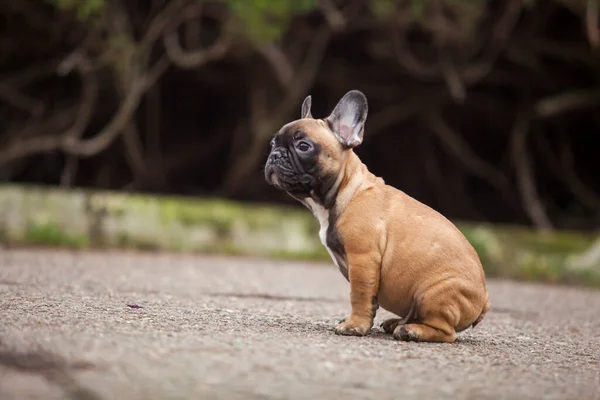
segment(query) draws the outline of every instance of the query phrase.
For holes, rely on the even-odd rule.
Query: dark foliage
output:
[[[559,228],[596,229],[600,224],[600,63],[597,1],[540,1],[404,0],[289,1],[107,0],[11,0],[0,5],[4,25],[0,69],[0,179],[7,181],[189,195],[224,196],[241,200],[294,202],[266,186],[261,172],[271,135],[284,123],[299,116],[302,99],[312,93],[314,117],[324,117],[347,90],[360,89],[367,95],[370,109],[364,143],[357,151],[369,168],[390,183],[453,218],[533,225],[544,231]]]

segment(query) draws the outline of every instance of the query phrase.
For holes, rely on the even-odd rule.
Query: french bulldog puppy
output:
[[[350,283],[351,315],[334,328],[337,334],[362,336],[369,333],[379,306],[403,318],[388,319],[380,325],[397,340],[427,342],[454,342],[457,333],[481,322],[490,306],[484,271],[477,253],[456,226],[438,212],[385,182],[370,172],[353,150],[362,143],[368,110],[367,99],[362,92],[353,89],[342,98],[328,117],[323,119],[312,118],[310,95],[302,103],[301,118],[284,125],[271,141],[271,150],[265,165],[265,179],[272,186],[287,193],[310,209],[320,224],[319,237],[342,274]]]

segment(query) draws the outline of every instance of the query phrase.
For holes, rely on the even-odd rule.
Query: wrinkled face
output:
[[[302,106],[301,119],[289,123],[281,128],[271,141],[271,151],[265,165],[265,179],[271,185],[290,194],[299,199],[316,196],[323,199],[327,196],[338,176],[345,160],[347,152],[361,143],[367,114],[367,100],[361,92],[355,90],[347,93],[336,106],[331,114],[326,119],[313,119],[311,113],[311,96],[306,97]]]
[[[320,120],[305,118],[285,125],[274,137],[271,142],[271,151],[265,166],[265,178],[268,183],[299,198],[310,197],[310,192],[324,190],[333,183],[340,168],[343,157],[344,148],[331,131],[326,120]]]

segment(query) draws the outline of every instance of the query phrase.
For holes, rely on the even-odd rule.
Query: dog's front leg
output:
[[[379,287],[380,271],[380,264],[376,255],[372,254],[347,254],[348,267],[349,271],[350,293],[352,311],[350,317],[338,325],[335,329],[335,333],[342,335],[363,336],[369,332],[373,325],[373,321],[379,306],[377,295]]]

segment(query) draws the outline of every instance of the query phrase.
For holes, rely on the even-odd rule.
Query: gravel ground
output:
[[[492,280],[488,282],[493,307],[479,327],[461,333],[455,344],[425,344],[396,342],[377,327],[390,314],[380,309],[373,334],[363,338],[335,336],[331,328],[349,312],[348,284],[334,266],[237,258],[151,254],[0,250],[0,399],[327,399],[348,398],[357,399],[440,398],[457,399],[600,399],[600,292]]]

